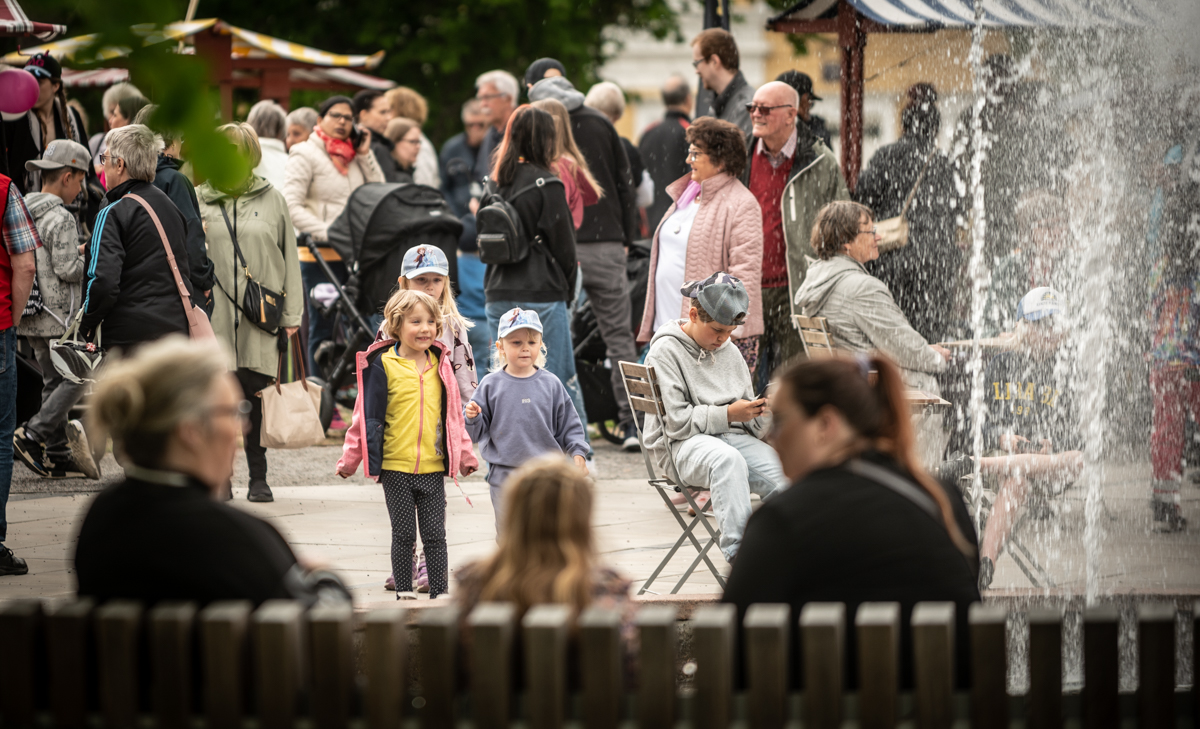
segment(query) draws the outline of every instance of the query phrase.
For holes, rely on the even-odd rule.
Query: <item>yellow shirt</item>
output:
[[[418,373],[416,363],[398,354],[398,345],[387,350],[381,360],[387,376],[388,386],[388,402],[384,432],[382,469],[410,473],[433,473],[445,470],[441,417],[443,388],[438,372],[438,361],[432,352],[427,352],[429,365],[424,373]]]

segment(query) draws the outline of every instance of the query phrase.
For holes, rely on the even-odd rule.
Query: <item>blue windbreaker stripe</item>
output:
[[[82,310],[86,313],[89,308],[91,286],[95,280],[94,276],[98,260],[99,245],[102,235],[103,227],[106,221],[108,215],[116,203],[114,203],[101,211],[96,220],[90,245],[90,249],[91,259],[89,268],[87,273],[88,277],[88,283]]]

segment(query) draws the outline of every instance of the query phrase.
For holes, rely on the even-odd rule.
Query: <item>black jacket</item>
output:
[[[854,686],[857,680],[854,620],[859,604],[869,601],[893,601],[901,603],[901,675],[904,686],[912,686],[912,647],[910,621],[913,607],[919,601],[953,601],[958,607],[957,665],[963,678],[969,666],[967,611],[970,604],[981,599],[976,583],[976,567],[953,543],[944,526],[905,497],[840,465],[813,472],[764,504],[750,518],[722,600],[737,605],[741,617],[753,603],[785,603],[791,605],[793,627],[805,603],[816,601],[845,602],[847,675]],[[959,528],[969,543],[975,544],[975,532],[959,492],[943,486],[951,501]],[[889,456],[872,451],[860,457],[910,480]],[[793,640],[793,666],[798,666],[799,645]]]
[[[206,238],[199,212],[198,202],[193,185],[179,170],[179,161],[160,153],[156,174],[153,185],[164,192],[171,200],[185,219],[187,232],[187,248],[189,259],[189,266],[187,275],[194,290],[200,292],[211,290],[214,284],[213,266],[208,257],[205,242]]]
[[[378,164],[384,175],[386,182],[411,182],[411,179],[402,179],[399,168],[391,154],[394,144],[381,132],[372,129],[370,146],[375,155]]]
[[[102,322],[101,337],[103,347],[126,347],[158,339],[172,333],[187,334],[189,330],[186,313],[158,231],[149,215],[139,203],[122,200],[128,193],[136,193],[147,201],[159,217],[180,272],[189,271],[189,259],[186,244],[186,220],[167,195],[147,181],[129,180],[110,190],[106,196],[107,205],[100,211],[85,257],[84,303],[81,329],[90,340]],[[184,282],[195,302],[195,293],[185,275]]]
[[[577,267],[575,230],[563,185],[554,183],[524,194],[511,201],[521,219],[526,231],[533,235],[541,234],[543,243],[534,245],[528,257],[516,264],[487,266],[484,282],[486,301],[548,302],[569,301],[573,298]],[[507,200],[512,193],[534,183],[537,178],[555,177],[550,171],[523,163],[518,168],[512,184],[499,189],[500,196]]]
[[[11,117],[7,114],[1,123],[5,148],[0,154],[0,173],[10,178],[24,196],[39,189],[30,184],[35,178],[24,167],[25,162],[39,158],[42,150],[41,140],[33,137],[28,116],[35,112],[31,111]],[[103,192],[93,166],[89,165],[84,187],[78,200],[73,202],[80,204],[81,210],[77,217],[87,230],[91,228],[98,210]],[[57,139],[70,139],[88,147],[88,141],[83,131],[84,127],[80,113],[72,108],[67,109],[79,134],[72,136],[70,124],[64,128],[56,99],[54,117]]]
[[[596,204],[586,207],[583,222],[575,236],[580,244],[596,242],[618,242],[628,245],[637,237],[638,214],[630,164],[620,137],[610,121],[601,112],[586,106],[581,106],[569,112],[574,138],[593,175],[606,194]]]
[[[674,202],[666,190],[667,186],[689,172],[686,130],[689,125],[688,114],[676,111],[667,111],[663,120],[654,124],[643,133],[639,146],[642,160],[654,184],[654,201],[647,210],[647,224],[650,231],[655,231],[666,212]]]
[[[953,308],[946,303],[954,300],[954,289],[962,255],[955,241],[955,218],[959,199],[954,189],[953,170],[948,159],[928,142],[907,134],[896,142],[880,148],[861,175],[854,195],[857,200],[871,208],[878,221],[898,216],[908,195],[916,183],[928,159],[929,165],[907,213],[910,229],[908,246],[886,253],[867,265],[867,270],[887,285],[899,307],[914,329],[930,342],[942,341],[950,332],[953,321]]]
[[[465,133],[460,133],[448,139],[442,148],[439,159],[442,182],[442,191],[448,203],[459,218],[469,214],[469,205],[472,183],[476,181],[474,174],[479,148],[473,148],[468,145]]]
[[[204,604],[219,600],[248,600],[257,605],[269,599],[293,599],[299,596],[289,586],[297,581],[291,574],[298,561],[281,535],[269,523],[213,499],[205,486],[192,479],[180,486],[152,483],[131,478],[111,486],[96,497],[83,520],[74,557],[79,597],[94,597],[99,603],[112,599],[138,599],[148,606],[163,600],[190,600]]]

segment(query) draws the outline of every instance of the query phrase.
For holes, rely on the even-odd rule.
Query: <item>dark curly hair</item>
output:
[[[869,221],[874,219],[873,213],[868,207],[856,202],[848,201],[836,201],[827,204],[819,210],[811,235],[810,242],[814,251],[820,259],[827,260],[845,252],[845,246],[853,242],[860,233],[860,226],[864,217]]]
[[[723,172],[735,178],[740,178],[747,162],[747,155],[744,135],[741,129],[733,123],[709,117],[702,117],[695,120],[687,130],[686,135],[687,142],[709,156],[713,164]]]

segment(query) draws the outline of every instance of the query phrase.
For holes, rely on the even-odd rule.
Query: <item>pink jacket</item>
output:
[[[568,156],[563,156],[554,164],[554,171],[564,184],[565,192],[572,215],[574,227],[578,229],[582,224],[586,207],[596,204],[599,199],[594,190],[573,159]]]
[[[337,465],[338,472],[345,473],[355,471],[361,462],[365,476],[378,480],[378,468],[373,469],[371,463],[381,463],[386,411],[386,377],[380,369],[371,370],[372,365],[378,366],[378,352],[396,344],[395,340],[383,339],[372,344],[366,352],[359,352],[356,357],[356,370],[358,394],[350,427],[346,432],[342,456]],[[438,373],[443,385],[445,397],[445,427],[447,472],[458,486],[457,477],[461,466],[479,467],[465,426],[459,389],[450,356],[441,342],[435,341],[432,346],[438,357]]]
[[[700,205],[689,236],[683,281],[701,280],[718,271],[723,271],[741,279],[751,300],[746,322],[732,333],[733,339],[762,335],[764,328],[763,323],[761,289],[763,238],[761,211],[756,198],[740,181],[723,172],[701,182],[701,194],[696,203]],[[667,211],[654,235],[645,307],[637,339],[641,343],[650,341],[655,315],[655,277],[659,252],[659,237],[663,226],[676,209],[674,203]],[[690,173],[671,184],[665,190],[676,202],[690,181]],[[689,307],[688,299],[684,299],[680,318],[686,318]]]

